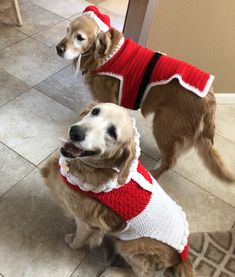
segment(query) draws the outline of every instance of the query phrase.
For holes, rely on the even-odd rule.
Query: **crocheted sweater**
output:
[[[116,180],[112,180],[110,184],[103,187],[104,191],[98,192],[87,191],[87,186],[81,183],[78,178],[65,171],[63,166],[65,158],[60,157],[60,170],[65,183],[72,189],[87,196],[91,197],[101,202],[125,220],[127,224],[124,230],[118,233],[114,233],[113,235],[122,240],[131,240],[146,237],[152,238],[167,244],[176,249],[180,254],[183,261],[187,258],[188,252],[188,236],[189,234],[186,216],[181,207],[176,204],[163,190],[157,182],[151,176],[138,160],[136,160],[136,169],[129,177],[127,182],[123,186],[118,185]]]
[[[176,78],[183,87],[193,92],[200,97],[206,96],[210,88],[214,78],[215,77],[185,62],[163,55],[159,52],[154,53],[152,50],[142,47],[130,39],[125,39],[124,43],[115,51],[114,55],[111,55],[106,62],[97,69],[92,71],[93,74],[108,75],[116,78],[120,80],[118,104],[129,109],[138,109],[142,104],[151,88],[157,85],[161,85],[169,83],[172,79]]]

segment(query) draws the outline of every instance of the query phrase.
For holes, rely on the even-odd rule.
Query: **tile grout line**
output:
[[[235,209],[235,206],[234,206],[227,202],[223,199],[220,198],[216,195],[203,187],[199,184],[187,177],[183,175],[174,169],[174,168],[170,169],[175,173],[183,178],[188,181],[192,183],[201,189],[205,192],[209,194],[214,196],[216,199],[220,200],[231,207]],[[144,152],[141,153],[143,153],[154,160],[155,161],[156,161],[151,169],[156,165],[157,161],[152,157]]]
[[[23,82],[32,88],[35,88],[36,90],[35,86],[36,86],[42,82],[49,78],[55,74],[58,73],[70,65],[72,64],[68,64],[66,65],[54,72],[52,74],[41,80],[37,83],[33,85],[28,83],[25,81],[14,75],[10,73],[5,69],[0,66],[0,69],[3,70],[14,77]],[[32,37],[28,37],[24,39],[30,38],[43,45],[48,47],[48,48],[52,49],[52,47],[50,47],[43,43]],[[18,43],[13,43],[16,44]]]
[[[72,109],[63,103],[60,102],[56,99],[51,96],[49,96],[45,93],[40,90],[41,89],[36,88],[36,86],[50,78],[56,74],[63,70],[67,67],[72,66],[72,64],[70,64],[62,68],[56,72],[51,75],[47,77],[43,80],[33,86],[32,88],[38,91],[44,95],[45,96],[52,99],[53,100],[59,104],[63,106],[71,111],[75,113],[77,113],[79,112]]]
[[[53,14],[64,18],[65,19],[67,19],[74,16],[79,13],[79,12],[75,14],[68,17],[65,17],[52,11],[37,4],[31,1],[29,2],[37,6],[38,7],[39,7],[45,10],[46,11],[47,11]],[[89,2],[85,0],[88,4],[88,6],[90,2]]]
[[[22,96],[32,89],[34,88],[32,87],[28,88],[27,90],[20,94],[16,96],[10,100],[8,101],[4,104],[0,106],[0,110],[9,104],[11,103],[9,102],[13,102],[12,101],[17,99],[18,98]],[[13,74],[12,76],[14,76]]]
[[[66,21],[68,21],[65,17],[65,19],[61,21],[46,28],[45,29],[35,33],[36,34],[34,34],[28,37],[32,37],[30,38],[34,39],[44,45],[45,45],[50,48],[54,49],[54,47],[52,46],[50,46],[43,42],[38,39],[39,38],[33,37],[35,36],[43,32],[44,32],[50,28],[55,27],[57,25]]]
[[[223,139],[228,141],[234,145],[235,145],[235,142],[231,140],[228,138],[227,138],[220,134],[216,132],[215,132],[217,136],[222,137],[220,138],[224,138]]]
[[[49,28],[53,27],[60,23],[61,23],[68,19],[64,17],[59,15],[52,12],[51,11],[39,6],[36,4],[30,1],[27,1],[20,4],[21,5],[29,2],[34,5],[45,10],[45,11],[50,12],[55,15],[60,16],[62,19],[56,23],[48,26],[46,28],[39,31],[35,33],[30,35],[26,33],[18,27],[14,25],[10,25],[5,23],[1,20],[0,21],[8,27],[20,32],[28,37],[21,39],[18,41],[11,44],[6,47],[2,48],[0,51],[4,50],[9,47],[22,41],[28,38],[34,38],[32,37],[48,29]],[[36,40],[45,45],[51,48],[53,47],[51,47],[36,39]],[[5,10],[12,8],[10,7],[6,9]]]
[[[205,192],[213,196],[217,199],[220,200],[227,205],[234,209],[235,209],[235,206],[234,206],[227,202],[223,199],[219,198],[218,196],[211,192],[206,189],[199,184],[185,176],[180,173],[174,169],[171,169],[172,171],[186,180],[192,183],[201,189]]]
[[[45,93],[36,88],[33,88],[36,90],[41,93],[45,96],[51,99],[64,107],[75,113],[80,113],[77,111],[75,111],[71,109],[71,108],[60,102],[56,99],[51,96],[49,96]]]
[[[42,7],[31,1],[25,1],[27,2],[20,3],[20,7],[21,6],[25,3],[31,3],[31,4],[36,6],[44,10],[45,11],[50,12],[50,13],[60,17],[66,19],[66,17],[60,15],[55,13],[56,12],[53,12],[43,7]]]
[[[35,170],[36,166],[35,166],[29,171],[21,178],[12,186],[4,193],[0,196],[0,202],[2,198],[10,191],[21,181],[27,176],[34,170]]]
[[[58,146],[53,150],[51,150],[53,151],[49,153],[51,154],[49,154],[37,165],[35,166],[39,169],[40,169],[40,165],[47,160],[50,156],[54,154],[60,146]]]
[[[61,23],[67,20],[66,18],[62,18],[64,19],[56,23],[46,27],[45,29],[40,30],[40,31],[33,34],[32,35],[28,35],[28,37],[35,39],[40,42],[40,43],[45,45],[51,48],[53,47],[49,46],[35,38],[33,37],[36,35],[40,34],[40,33],[45,31],[50,28],[56,26],[56,25]]]
[[[20,40],[9,45],[5,47],[0,50],[0,53],[7,49],[9,47],[14,46],[14,45],[19,43],[20,42],[21,42],[30,37],[31,36],[26,35],[26,37],[22,39],[20,39]],[[12,28],[15,30],[13,26]],[[25,34],[24,32],[23,34]]]
[[[18,95],[17,95],[10,99],[6,102],[4,104],[0,105],[0,110],[2,108],[9,103],[18,97],[22,96],[22,95],[31,89],[33,88],[31,87],[29,88],[28,88],[24,91],[22,92]],[[11,75],[14,77],[16,76]]]
[[[55,99],[53,97],[49,96],[43,92],[38,89],[34,87],[32,87],[32,88],[40,93],[44,96],[49,98],[58,104],[61,105],[72,112],[76,114],[79,112],[77,111],[75,111],[65,105],[61,103]],[[48,77],[48,78],[52,76],[52,75]],[[45,81],[47,79],[46,77]],[[60,71],[56,72],[57,73]]]
[[[13,149],[11,148],[3,142],[1,140],[0,143],[16,154],[22,158],[26,161],[28,162],[35,167],[38,166],[36,165],[32,162],[17,152]]]
[[[42,7],[41,7],[34,3],[30,1],[26,1],[22,3],[20,3],[20,6],[24,4],[25,3],[31,3],[31,4],[36,6],[40,8],[57,16],[59,16],[64,19],[50,26],[46,26],[48,27],[44,29],[46,30],[48,28],[53,26],[65,20],[66,18],[57,14],[54,13]],[[17,24],[12,25],[4,23],[1,19],[0,21],[4,24],[5,24],[9,27],[12,28],[29,37],[33,36],[31,35],[29,35],[20,29],[20,26],[15,25]],[[6,9],[4,9],[4,11],[9,9],[13,9],[10,7]],[[36,33],[32,35],[38,34]],[[43,31],[42,29],[40,32]],[[7,17],[9,18],[8,15]]]
[[[85,259],[88,255],[89,253],[89,249],[85,254],[81,260],[72,272],[68,277],[72,277],[73,275],[79,267],[81,264]]]
[[[4,50],[9,47],[15,44],[16,44],[21,41],[29,37],[28,36],[28,35],[17,29],[15,29],[15,26],[8,25],[0,20],[0,22],[1,22],[5,24],[6,24],[6,26],[10,28],[11,30],[11,28],[15,30],[20,32],[21,34],[26,35],[26,37],[19,40],[18,41],[8,45],[9,46],[3,47],[1,50],[0,48],[0,53],[3,49]]]

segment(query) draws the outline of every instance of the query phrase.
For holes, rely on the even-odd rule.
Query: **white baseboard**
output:
[[[215,93],[216,98],[217,102],[217,104],[235,104],[235,93]]]

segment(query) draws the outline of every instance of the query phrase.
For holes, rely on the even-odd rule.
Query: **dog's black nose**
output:
[[[83,128],[82,130],[82,127],[75,125],[71,127],[69,133],[69,134],[71,140],[80,142],[84,140],[85,138],[85,132]]]
[[[65,51],[65,47],[59,44],[56,46],[57,54],[61,56]]]

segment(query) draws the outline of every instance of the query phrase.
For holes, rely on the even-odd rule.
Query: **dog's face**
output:
[[[96,104],[93,107],[86,110],[82,113],[82,119],[69,128],[69,140],[65,143],[61,149],[61,154],[67,158],[75,159],[78,158],[88,158],[89,160],[110,159],[119,151],[121,152],[126,145],[131,143],[134,137],[133,122],[126,110],[119,106],[110,103]]]
[[[71,23],[67,29],[67,33],[66,35],[60,42],[56,47],[57,52],[59,56],[63,57],[65,59],[71,60],[75,59],[79,56],[87,51],[92,45],[99,31],[98,27],[94,20],[87,16],[81,16],[76,19]]]

